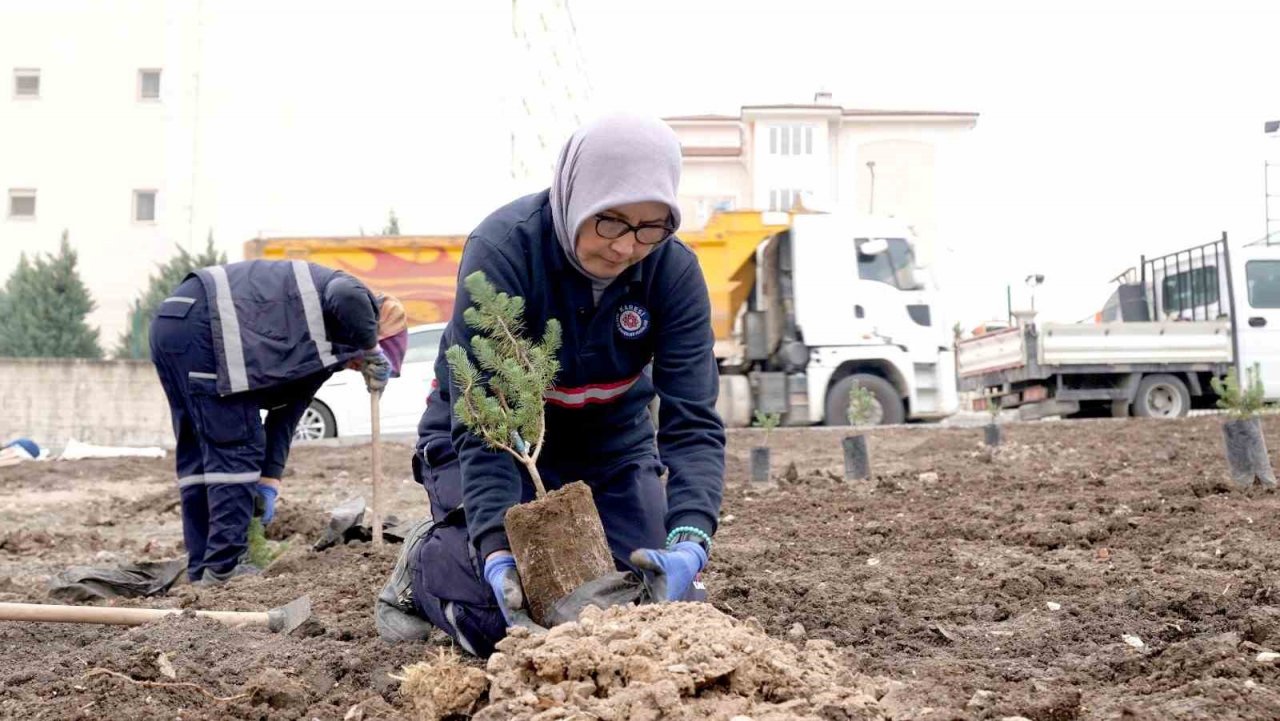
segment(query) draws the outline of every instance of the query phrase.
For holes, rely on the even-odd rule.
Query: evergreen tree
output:
[[[383,227],[382,235],[387,236],[397,236],[401,235],[398,219],[393,208],[389,213],[389,218],[386,226]]]
[[[526,467],[534,483],[538,498],[546,493],[536,465],[545,437],[544,392],[551,387],[559,367],[557,355],[561,342],[561,326],[554,318],[547,322],[542,341],[536,344],[523,337],[523,298],[498,292],[478,270],[466,278],[464,284],[474,304],[464,311],[465,323],[476,331],[471,341],[475,365],[462,346],[454,345],[445,352],[454,382],[460,387],[454,412],[467,428],[493,449],[509,452]]]
[[[158,264],[156,273],[151,276],[146,291],[134,301],[128,313],[128,320],[125,332],[120,335],[114,356],[118,358],[146,359],[150,357],[149,340],[149,327],[162,301],[167,298],[189,273],[197,269],[227,263],[226,255],[215,250],[212,232],[209,233],[205,249],[198,254],[193,254],[179,246],[177,254],[164,264]]]
[[[77,270],[77,254],[71,249],[68,233],[64,230],[58,255],[45,254],[36,256],[32,262],[23,254],[0,295],[3,299],[0,315],[0,356],[15,357],[53,357],[100,358],[103,354],[98,342],[98,331],[89,327],[85,318],[95,307],[90,295]]]

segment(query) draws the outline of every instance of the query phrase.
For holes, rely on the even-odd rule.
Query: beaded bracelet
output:
[[[683,533],[687,533],[699,537],[705,542],[708,554],[712,544],[711,536],[697,527],[682,526],[673,529],[669,532],[666,542],[667,547],[672,547],[675,537]]]

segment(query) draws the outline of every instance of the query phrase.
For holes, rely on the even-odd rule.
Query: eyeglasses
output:
[[[666,224],[645,224],[634,226],[621,219],[604,215],[596,215],[596,232],[600,237],[610,240],[618,239],[628,233],[634,233],[637,241],[641,244],[649,246],[656,245],[671,237],[675,229]]]

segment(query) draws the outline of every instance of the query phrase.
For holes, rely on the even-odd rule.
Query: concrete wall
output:
[[[4,409],[0,416],[0,441],[20,436],[29,437],[56,453],[72,438],[92,444],[173,447],[174,441],[167,403],[153,365],[148,361],[103,361],[36,359],[0,359],[0,402]]]

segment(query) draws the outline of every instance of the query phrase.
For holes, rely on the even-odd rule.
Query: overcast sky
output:
[[[1210,3],[1102,2],[1047,3],[898,0],[891,2],[648,0],[644,3],[572,1],[571,6],[598,107],[670,114],[735,113],[742,104],[809,102],[816,88],[827,88],[844,107],[964,110],[982,114],[968,146],[962,184],[940,189],[940,246],[937,271],[965,322],[1004,315],[1005,283],[1014,283],[1015,305],[1025,304],[1027,273],[1046,275],[1035,301],[1044,318],[1076,321],[1099,309],[1109,291],[1107,280],[1138,261],[1138,255],[1166,252],[1212,240],[1225,229],[1237,245],[1264,235],[1262,122],[1280,118],[1279,3]]]

